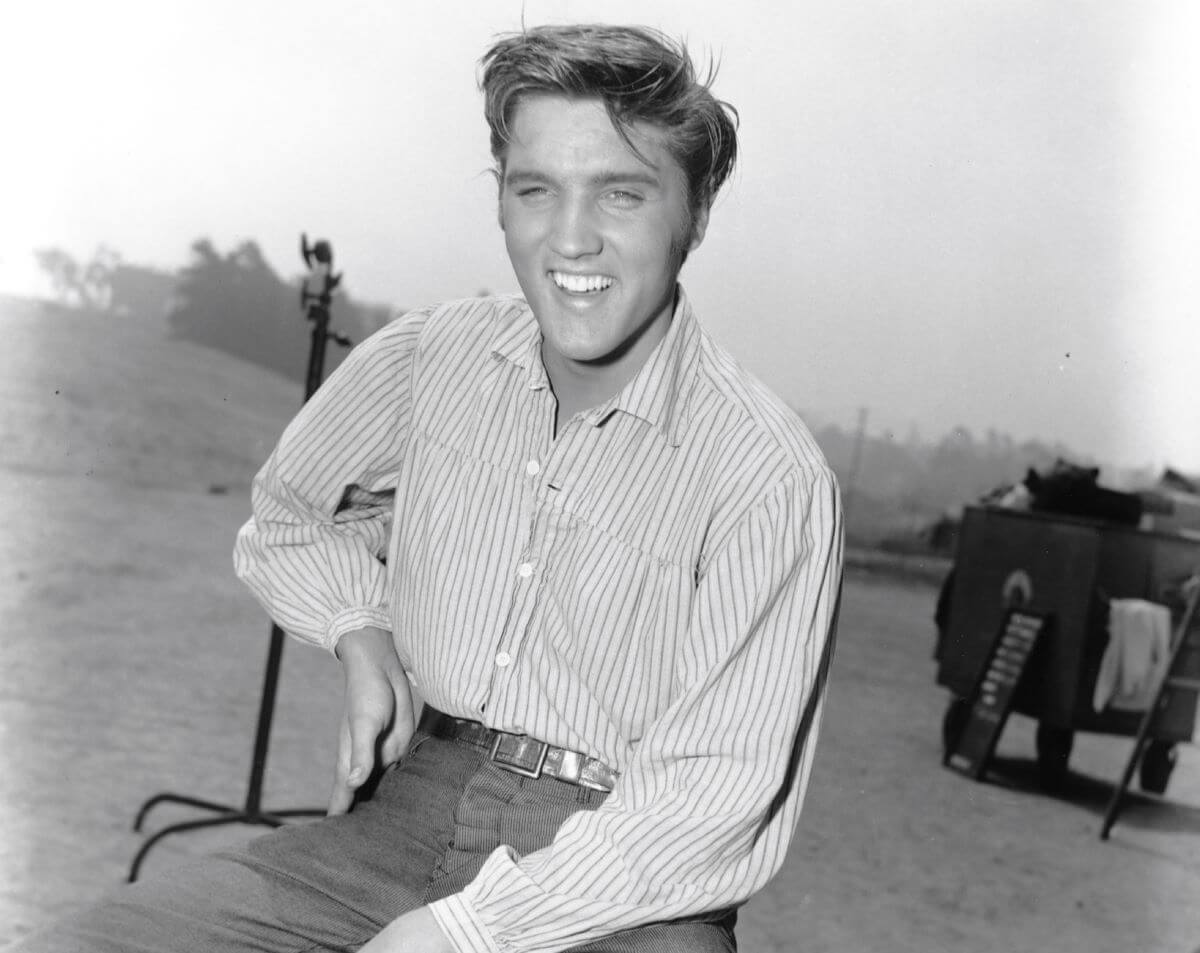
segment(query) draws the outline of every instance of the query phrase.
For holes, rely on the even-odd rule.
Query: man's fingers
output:
[[[353,789],[337,782],[331,794],[327,810],[328,816],[335,816],[347,813],[353,803],[354,793]]]
[[[386,738],[381,750],[381,757],[384,764],[389,766],[399,761],[407,751],[411,738],[412,731],[401,731],[394,728]]]
[[[360,715],[350,720],[350,758],[345,783],[355,789],[363,784],[369,776],[374,765],[376,744],[383,727],[378,720],[368,715]]]
[[[350,732],[347,722],[343,720],[339,738],[334,780],[328,807],[328,814],[332,816],[346,813],[353,802],[354,788],[347,783],[347,778],[350,772],[351,752]]]

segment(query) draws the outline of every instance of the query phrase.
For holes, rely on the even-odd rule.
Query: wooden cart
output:
[[[969,702],[1010,609],[1022,608],[1046,617],[1050,624],[1036,647],[1013,698],[1013,710],[1037,719],[1037,761],[1042,782],[1052,788],[1064,778],[1075,732],[1083,731],[1135,737],[1142,713],[1093,708],[1094,688],[1107,641],[1109,599],[1138,598],[1166,604],[1176,619],[1182,610],[1181,584],[1200,567],[1200,540],[1070,517],[977,506],[964,511],[954,570],[945,590],[936,650],[937,681],[952,693],[943,723],[943,744],[948,751],[954,747],[969,713]],[[1139,779],[1144,790],[1164,792],[1173,764],[1174,744],[1192,739],[1196,713],[1196,695],[1185,693],[1172,697],[1156,723],[1156,734],[1142,754]]]

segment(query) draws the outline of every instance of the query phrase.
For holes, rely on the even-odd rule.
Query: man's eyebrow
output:
[[[538,172],[521,170],[513,171],[511,169],[504,172],[504,185],[511,185],[534,184],[542,184],[550,181],[549,177]]]
[[[596,174],[590,180],[590,184],[599,186],[619,184],[636,184],[654,187],[661,185],[661,178],[650,171],[631,171],[613,170]]]
[[[660,177],[648,170],[605,170],[590,176],[587,183],[592,186],[608,186],[618,184],[631,184],[649,187],[659,187],[662,183]],[[504,184],[514,186],[552,183],[555,177],[537,171],[516,169],[507,171],[504,176]]]

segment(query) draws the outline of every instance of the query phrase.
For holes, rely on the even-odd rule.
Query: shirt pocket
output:
[[[507,606],[511,573],[504,571],[516,562],[517,539],[513,531],[516,521],[499,521],[495,515],[510,512],[521,491],[513,478],[489,465],[429,440],[415,441],[408,461],[404,491],[398,494],[389,568],[392,574],[393,620],[401,645],[411,656],[401,658],[430,676],[428,652],[440,645],[495,642],[500,607]]]
[[[685,571],[564,510],[559,510],[549,533],[540,624],[545,634],[548,658],[540,660],[543,665],[562,667],[564,675],[573,672],[622,737],[632,744],[641,736],[644,726],[655,719],[671,700],[676,654],[682,641],[690,594]]]

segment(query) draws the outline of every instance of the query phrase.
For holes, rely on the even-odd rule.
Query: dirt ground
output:
[[[80,330],[67,322],[48,329],[25,315],[0,315],[6,340],[17,347],[19,373],[0,380],[0,493],[9,502],[0,539],[0,853],[0,949],[48,920],[119,886],[143,837],[129,827],[140,802],[163,789],[237,805],[244,795],[268,626],[260,611],[231,575],[232,535],[246,515],[245,472],[238,460],[166,462],[152,451],[160,442],[137,424],[138,402],[161,403],[171,390],[147,399],[118,364],[88,384],[95,353],[69,357],[47,346]],[[1106,844],[1097,837],[1104,805],[1130,748],[1128,739],[1079,736],[1067,793],[1046,797],[1033,785],[1033,723],[1015,715],[1004,732],[992,775],[980,784],[941,768],[940,721],[946,698],[934,681],[931,619],[936,592],[929,585],[855,571],[847,579],[839,644],[809,798],[784,870],[741,914],[740,949],[768,953],[958,953],[1191,953],[1200,947],[1200,754],[1185,744],[1165,799],[1135,795]],[[336,662],[319,652],[289,643],[285,652],[265,800],[267,808],[319,806],[326,795],[341,691]],[[292,398],[291,384],[259,382],[197,351],[181,352],[168,376],[199,370],[224,404],[266,387],[257,414],[212,423],[251,459]],[[229,827],[170,836],[150,853],[143,876],[256,831]],[[150,815],[148,829],[204,814],[167,804]],[[182,447],[203,433],[204,421],[191,421],[169,437]],[[112,449],[145,446],[135,468]],[[54,388],[72,393],[71,404],[54,403]],[[134,349],[134,335],[116,345]]]

